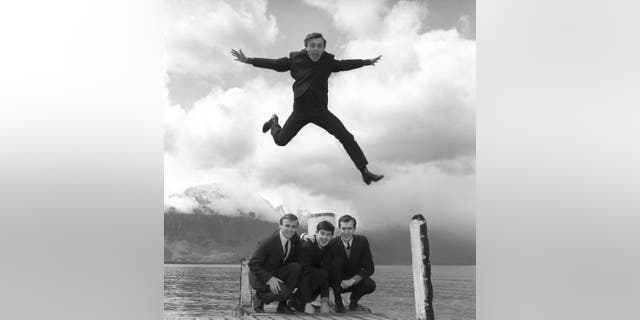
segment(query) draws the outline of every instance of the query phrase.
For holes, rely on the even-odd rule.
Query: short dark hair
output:
[[[341,225],[341,223],[349,223],[347,222],[353,221],[353,225],[355,229],[356,225],[356,219],[353,217],[349,215],[343,215],[343,216],[339,218],[338,223],[339,228]]]
[[[280,225],[282,225],[283,221],[283,220],[287,219],[288,220],[294,221],[298,221],[298,217],[293,214],[286,214],[282,216],[279,221]]]
[[[318,223],[316,229],[318,231],[322,230],[333,233],[335,229],[335,227],[328,221],[322,221]]]
[[[304,40],[304,46],[306,47],[309,41],[319,38],[323,40],[324,42],[324,46],[326,47],[327,42],[326,40],[321,33],[314,32],[307,35]]]

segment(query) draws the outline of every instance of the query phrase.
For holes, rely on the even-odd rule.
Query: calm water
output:
[[[165,265],[164,287],[165,293],[164,309],[165,315],[178,316],[208,316],[214,314],[225,314],[232,315],[238,303],[240,270],[239,265]],[[432,282],[434,289],[434,307],[436,319],[466,320],[475,318],[475,266],[432,266]],[[376,271],[372,277],[377,283],[376,292],[363,298],[362,303],[368,306],[375,312],[379,312],[401,319],[415,319],[412,276],[410,266],[376,266]]]

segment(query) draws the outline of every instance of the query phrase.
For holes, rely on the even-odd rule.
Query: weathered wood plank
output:
[[[294,314],[290,315],[273,313],[260,313],[249,315],[251,316],[240,317],[228,315],[215,315],[195,317],[189,316],[165,316],[164,320],[398,320],[381,314],[353,312],[344,314],[334,313],[299,314]]]

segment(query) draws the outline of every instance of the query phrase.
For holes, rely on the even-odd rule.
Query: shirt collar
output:
[[[346,241],[341,238],[341,240],[344,246],[346,247],[348,243],[351,247],[353,240],[353,235],[352,238],[348,241]]]

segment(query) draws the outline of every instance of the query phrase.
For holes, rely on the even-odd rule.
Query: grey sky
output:
[[[340,53],[340,47],[348,40],[348,36],[336,30],[330,15],[326,12],[301,0],[268,0],[266,4],[266,15],[274,17],[279,32],[275,37],[274,41],[266,43],[262,46],[260,51],[252,51],[251,47],[245,46],[251,43],[250,31],[245,29],[231,35],[241,42],[225,41],[221,44],[230,44],[245,45],[243,48],[249,56],[255,56],[261,54],[265,57],[278,58],[303,47],[302,40],[307,33],[314,32],[321,32],[329,41],[327,50],[336,53]],[[178,72],[169,67],[167,85],[169,89],[169,97],[172,104],[179,104],[185,108],[190,108],[193,102],[207,95],[213,85],[225,88],[239,86],[252,76],[250,72],[234,70],[234,72],[210,72],[203,74]],[[417,1],[427,3],[428,11],[424,26],[426,30],[443,29],[455,28],[459,23],[460,18],[466,16],[469,22],[470,38],[475,39],[475,1],[465,0],[430,0],[428,1]],[[214,42],[221,42],[218,38],[212,37],[210,46],[192,44],[191,52],[201,55],[208,60],[230,59],[227,51],[221,50],[211,50]],[[181,10],[184,14],[198,10],[215,10],[216,6],[204,5],[202,7],[192,6],[188,9]],[[264,76],[271,79],[282,78],[276,74],[269,73]],[[171,12],[176,5],[170,5],[176,1],[167,0],[168,8]],[[384,1],[389,6],[396,4],[398,0]],[[217,1],[201,1],[205,3],[213,3]]]
[[[366,0],[328,1],[203,1],[184,2],[168,0],[167,64],[168,68],[168,100],[165,112],[165,193],[179,192],[193,185],[211,183],[260,195],[276,206],[351,214],[363,220],[362,227],[377,228],[391,224],[404,226],[412,214],[423,212],[436,228],[458,234],[473,234],[475,221],[475,3],[467,1],[380,1]],[[329,82],[329,107],[354,135],[366,154],[372,170],[387,175],[381,183],[366,187],[338,141],[318,127],[308,125],[285,147],[276,146],[269,135],[260,133],[260,125],[274,112],[284,121],[291,111],[292,96],[290,75],[235,62],[229,53],[231,48],[242,48],[248,56],[277,58],[302,48],[303,36],[312,31],[322,32],[328,40],[327,50],[340,58],[372,58],[381,53],[383,57],[378,65],[332,75]]]

